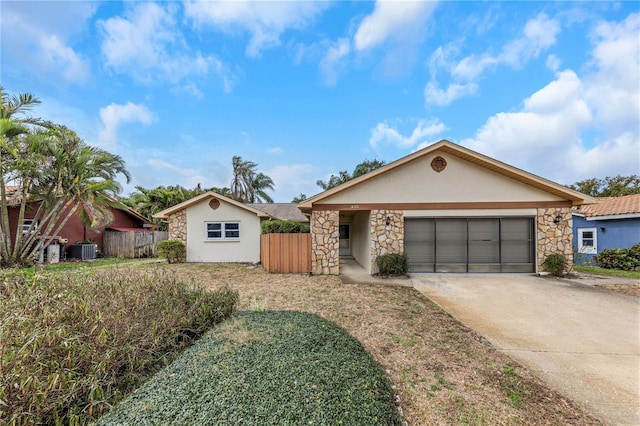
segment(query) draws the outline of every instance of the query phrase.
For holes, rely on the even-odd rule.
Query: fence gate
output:
[[[309,273],[311,270],[311,234],[307,233],[297,233],[295,234],[262,234],[260,240],[260,253],[262,266],[269,272],[274,273]]]

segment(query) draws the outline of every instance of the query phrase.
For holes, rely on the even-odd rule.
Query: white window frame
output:
[[[578,244],[578,252],[584,254],[597,254],[597,228],[578,228],[577,242]],[[585,238],[583,234],[587,232],[591,232],[593,237],[594,238]],[[585,239],[593,240],[593,245],[585,245],[584,243]]]
[[[23,234],[26,234],[30,232],[36,232],[38,231],[39,223],[37,220],[31,219],[24,219],[23,221],[22,230]],[[34,222],[36,222],[35,223],[32,229],[31,227]]]
[[[205,241],[239,241],[241,236],[240,221],[210,221],[205,223],[204,227],[205,237]],[[216,224],[220,225],[220,237],[213,237],[209,236],[209,225],[213,225],[211,224]],[[228,233],[237,232],[238,236],[228,236],[227,237]],[[227,230],[228,225],[233,225],[228,228]]]

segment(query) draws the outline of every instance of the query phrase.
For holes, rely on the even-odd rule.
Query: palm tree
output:
[[[245,161],[239,156],[232,157],[233,177],[230,187],[231,193],[231,198],[244,203],[249,202],[273,202],[272,198],[264,191],[269,190],[274,190],[274,182],[270,177],[262,173],[257,173],[256,170],[258,164],[250,161]]]
[[[253,177],[252,182],[252,190],[248,200],[248,202],[253,203],[259,203],[264,202],[269,203],[273,203],[273,199],[265,192],[268,189],[274,191],[274,183],[272,179],[268,176],[262,173],[258,173]]]

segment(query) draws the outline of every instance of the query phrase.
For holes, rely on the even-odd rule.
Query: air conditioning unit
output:
[[[75,244],[69,246],[68,253],[68,257],[73,259],[86,260],[95,259],[97,256],[97,244]]]

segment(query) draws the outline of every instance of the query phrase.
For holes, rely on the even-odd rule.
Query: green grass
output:
[[[95,419],[136,388],[152,374],[168,364],[187,346],[217,323],[232,314],[238,301],[238,293],[227,288],[211,291],[195,288],[191,282],[180,280],[165,272],[116,269],[79,269],[62,273],[0,270],[0,424],[14,425],[49,424],[85,424]]]
[[[400,425],[401,420],[393,401],[393,393],[388,379],[384,372],[357,340],[333,323],[313,314],[288,311],[241,312],[213,330],[185,352],[173,363],[154,377],[99,422],[100,425],[182,425],[189,424],[298,425]]]
[[[99,259],[84,261],[68,261],[42,266],[36,266],[36,268],[48,271],[63,271],[87,268],[97,268],[124,265],[135,263],[140,263],[141,259],[117,258],[101,258]]]
[[[588,266],[574,265],[573,267],[574,271],[581,273],[615,277],[635,279],[640,279],[640,271],[626,271],[622,270],[610,269]]]

